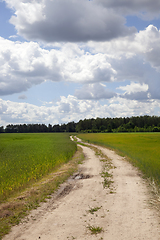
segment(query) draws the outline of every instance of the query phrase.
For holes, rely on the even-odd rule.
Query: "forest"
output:
[[[5,127],[1,126],[0,127],[0,133],[29,133],[50,132],[84,132],[88,133],[95,132],[93,133],[100,132],[108,133],[115,132],[160,132],[160,117],[158,116],[150,116],[147,115],[143,116],[136,116],[120,118],[99,118],[93,119],[95,118],[80,120],[80,121],[76,123],[74,121],[66,124],[58,124],[54,125],[48,124],[48,126],[44,124],[15,124],[17,125],[10,124]]]

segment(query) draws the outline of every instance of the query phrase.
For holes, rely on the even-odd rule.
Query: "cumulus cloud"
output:
[[[106,54],[112,58],[114,59],[121,60],[121,58],[131,59],[135,57],[136,58],[137,57],[141,62],[141,67],[144,62],[146,62],[150,63],[152,67],[156,68],[160,68],[160,58],[159,60],[160,52],[160,30],[156,27],[152,25],[150,25],[145,29],[143,30],[138,32],[133,36],[129,36],[124,38],[116,39],[113,40],[109,42],[98,43],[94,42],[89,42],[87,45],[92,53],[94,54],[98,53],[102,53]]]
[[[130,94],[131,93],[142,92],[146,92],[148,89],[148,85],[146,84],[133,83],[129,84],[131,85],[121,86],[117,88],[127,92],[124,92]]]
[[[9,124],[32,123],[37,123],[42,122],[46,124],[51,124],[66,123],[70,121],[74,121],[76,122],[80,120],[85,118],[108,117],[121,117],[143,115],[153,115],[156,107],[159,106],[159,101],[155,101],[141,102],[134,100],[128,100],[121,98],[113,98],[104,104],[100,104],[98,101],[88,100],[79,100],[75,97],[71,95],[67,97],[61,97],[60,101],[56,102],[55,104],[49,107],[43,106],[39,107],[33,104],[12,102],[10,101],[5,101],[0,98],[0,125],[5,125]]]
[[[47,50],[40,47],[38,43],[31,42],[27,43],[14,42],[0,38],[0,43],[2,47],[0,50],[0,95],[7,95],[15,93],[19,93],[26,90],[30,88],[34,85],[40,84],[45,81],[48,80],[56,82],[57,81],[84,82],[84,83],[91,82],[107,81],[111,81],[115,74],[115,72],[108,60],[105,54],[93,54],[86,52],[77,45],[75,44],[68,44],[62,45],[59,49],[55,49]]]
[[[160,99],[160,83],[159,78],[153,78],[155,77],[151,78],[151,81],[149,81],[149,97],[152,99]]]
[[[115,70],[115,74],[111,76],[113,76],[112,81],[123,81],[128,80],[132,82],[138,82],[143,85],[144,84],[148,84],[148,93],[143,93],[140,97],[140,93],[135,93],[130,95],[127,93],[124,95],[128,98],[137,99],[148,99],[148,95],[149,96],[154,99],[160,99],[159,89],[160,91],[160,84],[159,80],[160,76],[160,32],[155,26],[149,25],[146,29],[138,33],[133,37],[128,37],[120,39],[116,39],[109,42],[102,43],[100,44],[93,42],[88,43],[88,46],[93,54],[101,53],[103,52],[108,57],[108,61],[113,69]]]
[[[91,40],[98,41],[107,41],[111,39],[132,34],[136,32],[136,29],[133,27],[125,27],[125,19],[124,17],[109,9],[105,8],[99,3],[94,1],[82,0],[81,1],[77,0],[57,0],[26,1],[15,0],[17,1],[6,0],[9,6],[13,8],[15,12],[10,21],[15,27],[19,35],[25,37],[26,39],[35,41],[54,42],[60,41],[65,42],[83,42]]]
[[[124,91],[125,91],[125,93],[121,95],[119,95],[123,98],[127,98],[127,99],[143,101],[143,100],[147,100],[149,99],[148,86],[149,85],[142,83],[144,84],[134,83],[134,82],[129,85],[123,86],[118,87],[118,89],[120,89]]]
[[[0,50],[0,95],[5,95],[9,94],[18,93],[25,91],[34,85],[40,84],[46,80],[50,80],[57,81],[63,80],[62,72],[59,69],[61,65],[58,61],[63,61],[63,57],[60,52],[53,49],[49,51],[43,49],[36,43],[31,42],[27,43],[27,42],[22,43],[18,42],[14,42],[0,38],[0,43],[2,47]]]
[[[91,84],[85,85],[80,89],[76,90],[75,95],[78,99],[92,99],[96,100],[105,99],[109,99],[114,97],[118,95],[117,94],[113,92],[106,89],[104,84],[99,83],[95,83],[97,84]]]
[[[122,14],[129,15],[135,15],[135,14],[145,19],[151,19],[159,15],[160,13],[160,4],[159,0],[151,0],[153,1],[147,0],[134,0],[130,1],[126,0],[118,0],[120,1],[112,0],[95,0],[95,2],[100,3],[105,7],[108,8],[113,9],[117,11]]]
[[[146,61],[150,62],[152,66],[158,69],[159,72],[160,70],[160,30],[156,29],[158,28],[152,25],[149,25],[146,29],[145,31],[141,31],[138,38],[143,39],[145,46],[145,51],[143,52],[144,58],[145,56]]]
[[[160,75],[160,32],[154,25],[149,25],[145,30],[138,32],[133,35],[121,34],[123,31],[119,33],[113,24],[113,15],[118,29],[120,24],[124,27],[124,18],[119,15],[110,9],[104,9],[104,4],[108,8],[117,9],[119,3],[115,6],[115,1],[80,1],[63,0],[57,1],[32,1],[6,0],[9,6],[13,8],[16,14],[11,20],[14,23],[20,34],[24,31],[27,37],[31,36],[32,31],[37,34],[37,38],[48,42],[53,41],[52,37],[57,37],[57,42],[64,38],[64,41],[78,41],[78,39],[85,41],[94,40],[87,43],[56,43],[50,48],[44,48],[39,44],[35,42],[16,42],[0,38],[1,49],[0,50],[0,96],[26,91],[34,85],[40,84],[45,81],[66,81],[84,84],[83,87],[75,92],[75,96],[79,99],[88,99],[92,100],[105,99],[110,99],[118,94],[108,90],[99,83],[115,82],[122,81],[139,82],[142,87],[144,83],[148,86],[148,90],[139,92],[125,92],[122,97],[127,99],[160,99],[160,85],[159,81]],[[128,10],[132,4],[137,12],[141,7],[142,1],[133,1],[130,3],[124,0],[123,3]],[[103,38],[102,29],[98,26],[100,20],[102,26],[105,29],[107,23],[108,34],[107,39]],[[59,110],[65,112],[70,110],[68,103],[63,103]],[[86,21],[86,27],[77,25],[81,18]],[[72,29],[71,33],[64,31],[63,24],[65,21],[64,29]],[[83,31],[90,31],[90,37],[86,36]],[[99,38],[94,35],[92,31],[94,29]],[[146,1],[143,6],[149,9]],[[118,33],[114,38],[114,31]],[[65,14],[60,15],[62,10]],[[130,86],[135,89],[132,83]],[[46,34],[43,33],[45,28]],[[158,4],[157,0],[154,4]],[[73,29],[77,26],[77,30]],[[91,17],[95,14],[96,17]]]
[[[67,54],[66,55],[66,64],[65,64],[63,69],[65,78],[69,81],[80,82],[86,83],[89,82],[93,83],[94,82],[102,82],[104,81],[109,82],[114,78],[115,72],[108,60],[106,54],[102,54],[100,53],[94,54],[94,55],[88,52],[80,56],[76,56],[76,54],[74,57],[70,58],[67,57]],[[67,58],[69,59],[68,60],[67,62]]]
[[[150,99],[150,97],[149,93],[145,92],[141,91],[143,92],[137,92],[133,93],[133,92],[129,94],[127,93],[126,92],[123,96],[122,94],[121,97],[132,100],[145,101],[149,99]]]
[[[135,82],[143,83],[148,85],[148,91],[152,98],[159,98],[159,94],[157,90],[160,86],[159,80],[160,76],[160,46],[159,41],[160,33],[158,29],[151,25],[144,30],[138,33],[133,37],[127,37],[117,40],[113,40],[109,42],[102,43],[91,42],[86,45],[73,43],[59,44],[59,48],[47,49],[42,48],[38,43],[32,42],[26,42],[22,43],[0,38],[1,49],[0,50],[0,96],[4,95],[23,92],[35,85],[40,84],[47,80],[55,82],[60,81],[66,81],[87,84],[113,82],[123,81],[127,80]],[[106,96],[112,96],[115,94],[102,91],[101,96],[98,94],[99,88],[95,88],[88,85],[86,89],[82,87],[85,95],[92,99],[109,98]],[[76,93],[79,99],[81,94],[84,98],[84,96],[79,89]],[[102,87],[100,84],[96,86]]]

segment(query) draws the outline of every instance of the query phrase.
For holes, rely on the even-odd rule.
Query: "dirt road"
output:
[[[96,239],[113,240],[130,240],[134,239],[139,240],[156,240],[160,239],[160,228],[158,214],[155,210],[149,203],[150,197],[151,197],[144,181],[139,175],[136,169],[121,157],[116,154],[112,151],[104,148],[99,149],[110,158],[115,168],[111,169],[113,177],[113,182],[109,189],[103,187],[104,178],[102,178],[100,174],[103,170],[103,163],[91,148],[82,146],[85,156],[85,162],[80,166],[79,173],[75,174],[73,178],[69,179],[47,203],[43,203],[42,206],[32,212],[28,218],[18,226],[15,226],[10,234],[4,237],[4,240],[39,240],[37,239],[46,240],[71,240],[75,239],[82,240]],[[94,231],[100,232],[96,234],[93,234]]]

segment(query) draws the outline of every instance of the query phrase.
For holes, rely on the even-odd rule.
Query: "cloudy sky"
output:
[[[107,117],[126,117],[144,115],[160,115],[160,0],[154,0],[80,0],[0,0],[0,125],[30,123],[61,124],[86,118]]]

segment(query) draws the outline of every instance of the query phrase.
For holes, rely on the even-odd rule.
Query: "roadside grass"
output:
[[[158,187],[160,187],[160,133],[105,133],[91,133],[87,134],[78,134],[78,137],[82,139],[87,142],[93,143],[108,147],[115,150],[120,154],[123,156],[127,156],[128,160],[134,165],[139,168],[146,178],[150,178],[151,182],[155,182]]]
[[[61,166],[51,173],[50,173],[38,181],[33,184],[24,191],[17,193],[17,195],[7,200],[7,202],[0,204],[0,239],[10,231],[11,227],[17,224],[22,221],[23,218],[28,215],[31,210],[36,208],[41,204],[39,203],[47,201],[47,199],[51,198],[51,194],[53,194],[64,181],[75,172],[77,171],[78,167],[78,162],[80,162],[84,160],[84,156],[82,151],[79,147],[78,150],[74,155],[72,159],[67,163],[62,164]]]
[[[28,187],[32,184],[57,168],[62,164],[68,162],[76,151],[76,144],[70,140],[68,134],[60,133],[37,133],[17,134],[11,133],[13,134],[0,134],[0,203],[4,202],[10,197]]]

